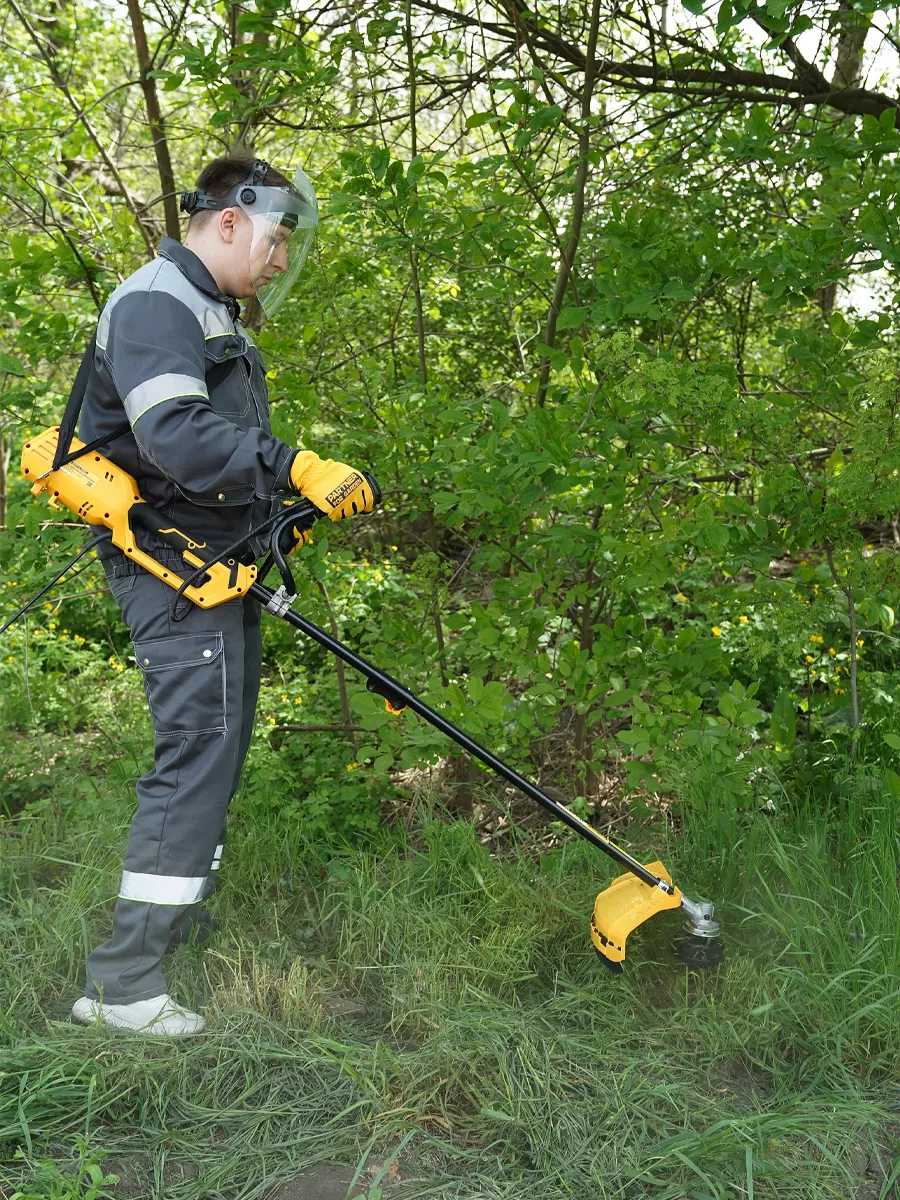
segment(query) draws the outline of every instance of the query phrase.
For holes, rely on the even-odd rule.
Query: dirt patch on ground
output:
[[[768,1097],[772,1091],[769,1079],[765,1072],[737,1058],[728,1058],[713,1064],[708,1073],[709,1086],[712,1093],[735,1101],[742,1107],[749,1107],[754,1101],[758,1102]]]
[[[396,1161],[390,1161],[385,1170],[385,1159],[374,1156],[370,1156],[355,1183],[353,1182],[356,1172],[354,1168],[330,1164],[320,1164],[303,1171],[279,1186],[266,1200],[351,1200],[358,1195],[364,1196],[376,1179],[383,1190],[389,1191],[391,1185],[400,1181],[400,1172]]]
[[[854,1200],[900,1200],[900,1184],[896,1177],[900,1144],[900,1122],[891,1122],[873,1138],[862,1136],[853,1151],[850,1169],[860,1178],[854,1187]]]

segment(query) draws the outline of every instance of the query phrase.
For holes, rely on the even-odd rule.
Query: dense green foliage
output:
[[[369,3],[320,10],[289,0],[128,4],[3,0],[0,92],[0,621],[45,582],[84,539],[78,523],[32,499],[16,465],[24,437],[55,422],[103,301],[177,223],[171,198],[213,153],[246,143],[278,165],[300,162],[315,181],[323,215],[315,254],[290,301],[271,324],[248,312],[267,362],[276,434],[374,472],[386,492],[380,513],[320,530],[300,556],[300,607],[511,761],[641,846],[671,841],[676,863],[744,929],[716,980],[661,968],[662,934],[639,943],[647,961],[618,992],[584,955],[584,923],[597,865],[572,846],[498,866],[466,826],[426,824],[412,850],[379,828],[428,783],[410,773],[449,754],[446,741],[408,713],[398,719],[317,649],[269,622],[260,717],[235,819],[244,836],[221,907],[235,927],[203,984],[188,954],[178,984],[223,1013],[215,1038],[193,1052],[117,1048],[102,1067],[84,1057],[85,1036],[58,1026],[90,941],[104,932],[133,778],[148,765],[149,728],[128,638],[95,564],[79,567],[0,643],[0,859],[10,915],[0,917],[0,1026],[17,1051],[0,1065],[0,1152],[19,1144],[25,1157],[9,1178],[60,1199],[103,1194],[96,1154],[135,1137],[160,1173],[172,1142],[203,1165],[200,1182],[154,1182],[153,1196],[256,1195],[298,1165],[409,1144],[424,1184],[409,1196],[889,1196],[897,1183],[888,1086],[900,1041],[895,943],[899,721],[895,715],[900,477],[898,150],[895,15],[872,1],[665,6]],[[325,1018],[320,991],[363,994],[390,1037],[345,1035]],[[458,815],[511,798],[452,755],[442,796]],[[80,1191],[39,1161],[80,1154]],[[308,1104],[302,1137],[286,1114],[300,1075]],[[722,1070],[744,1073],[720,1105]],[[877,1182],[860,1183],[863,1142]],[[597,1031],[616,1052],[596,1058]]]

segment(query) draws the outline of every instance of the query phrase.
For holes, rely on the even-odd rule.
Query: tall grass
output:
[[[631,936],[625,975],[609,976],[589,946],[588,921],[593,896],[612,879],[610,864],[577,840],[540,859],[523,846],[502,861],[490,856],[469,825],[425,819],[412,834],[383,833],[369,846],[311,844],[300,826],[238,812],[213,906],[224,931],[212,949],[177,951],[168,972],[179,998],[206,1009],[210,1031],[199,1040],[169,1044],[68,1025],[66,1017],[79,986],[86,944],[106,934],[129,806],[106,797],[120,821],[71,820],[64,829],[49,815],[19,824],[22,837],[2,839],[0,950],[0,1180],[10,1192],[27,1181],[53,1196],[42,1160],[54,1159],[74,1198],[88,1193],[59,1167],[105,1151],[104,1170],[122,1177],[106,1194],[177,1200],[267,1196],[279,1181],[316,1162],[361,1165],[367,1154],[400,1155],[389,1196],[492,1198],[769,1198],[781,1200],[885,1200],[898,1194],[900,998],[897,802],[888,789],[848,788],[839,800],[806,795],[765,812],[746,801],[715,804],[715,779],[698,764],[679,781],[681,834],[665,846],[660,825],[636,848],[663,857],[687,893],[721,902],[728,953],[722,967],[704,975],[679,965],[670,948],[680,918],[665,913]],[[360,1000],[364,1016],[351,1021],[335,1013],[335,996]]]

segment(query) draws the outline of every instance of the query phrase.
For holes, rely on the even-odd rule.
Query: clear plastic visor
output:
[[[305,174],[298,168],[295,177],[293,190],[265,187],[254,187],[255,200],[248,204],[238,197],[236,204],[250,219],[252,226],[250,252],[250,278],[266,317],[272,317],[281,307],[294,284],[307,258],[314,239],[318,216],[315,194]]]

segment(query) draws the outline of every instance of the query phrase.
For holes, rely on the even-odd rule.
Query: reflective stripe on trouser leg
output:
[[[122,876],[119,898],[135,901],[167,906],[183,906],[195,903],[200,899],[206,876],[172,876],[133,872],[125,870]],[[213,867],[218,866],[214,859]]]
[[[245,628],[254,626],[258,638],[259,607],[252,601],[224,604],[206,612],[193,605],[177,625],[169,624],[170,588],[150,575],[139,574],[130,590],[122,590],[117,599],[135,642],[148,646],[139,660],[150,660],[142,666],[155,733],[154,767],[136,783],[138,805],[132,822],[124,868],[122,895],[116,903],[112,938],[89,956],[87,994],[112,1003],[126,1003],[159,995],[168,990],[161,969],[173,924],[190,905],[198,903],[222,836],[227,810],[238,767],[245,726]],[[246,669],[253,670],[255,655],[251,655]]]
[[[211,866],[211,871],[217,871],[220,866],[221,857],[224,847],[222,843],[219,843],[215,849],[213,860]]]

